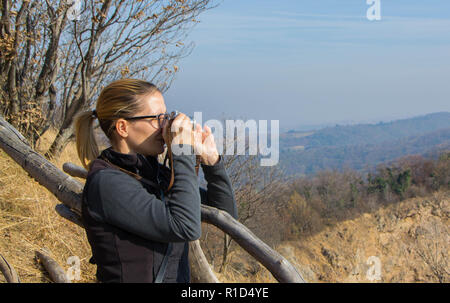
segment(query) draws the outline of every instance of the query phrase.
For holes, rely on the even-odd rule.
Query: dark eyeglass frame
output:
[[[157,119],[158,121],[158,127],[163,129],[164,125],[161,125],[161,121],[165,121],[164,122],[164,123],[169,119],[171,119],[175,117],[178,113],[177,111],[174,111],[170,113],[163,113],[156,115],[140,116],[125,118],[123,119],[128,120],[132,120],[149,119],[153,119],[151,120]],[[162,120],[161,119],[161,117],[165,117]]]

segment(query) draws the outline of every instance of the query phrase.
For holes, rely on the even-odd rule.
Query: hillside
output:
[[[439,192],[426,197],[409,199],[379,210],[371,214],[367,213],[356,219],[343,222],[324,231],[301,243],[297,242],[284,245],[284,250],[293,250],[293,256],[298,259],[298,264],[305,264],[303,270],[307,272],[313,272],[312,280],[338,282],[370,282],[370,274],[376,264],[371,256],[379,258],[381,267],[380,282],[450,282],[450,274],[448,261],[450,248],[449,220],[450,212],[450,192]]]
[[[341,125],[337,125],[334,127],[327,127],[316,131],[306,132],[299,132],[291,131],[280,136],[281,146],[286,149],[296,146],[305,146],[305,148],[311,148],[332,146],[375,144],[403,138],[422,135],[441,129],[450,128],[450,112],[439,112],[411,118],[373,124]]]
[[[408,137],[378,144],[334,146],[329,146],[313,148],[302,150],[294,150],[282,151],[280,157],[280,163],[288,174],[304,174],[309,175],[325,169],[338,169],[349,168],[357,170],[366,171],[374,167],[379,163],[388,162],[405,155],[417,154],[420,155],[431,155],[450,148],[450,128],[449,128],[425,134],[426,135]]]
[[[310,237],[295,241],[284,242],[276,249],[295,265],[309,282],[450,282],[449,258],[450,244],[449,223],[450,209],[450,192],[442,191],[425,197],[409,199],[380,209],[372,213],[366,213],[358,218],[341,222],[337,225],[333,225]],[[252,281],[274,281],[268,272],[243,252],[240,251],[233,256],[232,265],[236,271]]]
[[[422,155],[435,153],[450,146],[450,113],[444,112],[385,123],[330,127],[311,132],[291,132],[283,134],[280,139],[280,164],[288,174],[307,175],[326,169],[337,169],[350,168],[358,170],[367,170],[382,162],[391,161],[399,157],[410,154],[417,154]]]

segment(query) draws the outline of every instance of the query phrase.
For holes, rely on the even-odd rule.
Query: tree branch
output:
[[[50,277],[53,282],[58,283],[71,283],[71,282],[67,277],[65,272],[62,268],[55,260],[50,257],[50,253],[46,250],[42,249],[39,251],[35,251],[36,256],[37,260],[41,262],[49,274]]]
[[[12,265],[10,265],[4,257],[0,254],[0,270],[8,283],[20,283],[20,280],[15,270]]]

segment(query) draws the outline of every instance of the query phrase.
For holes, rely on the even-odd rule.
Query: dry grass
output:
[[[53,257],[66,271],[72,264],[65,264],[70,256],[79,256],[81,263],[81,282],[91,282],[95,280],[95,266],[88,263],[91,253],[84,230],[62,218],[57,214],[54,208],[60,202],[48,191],[27,175],[23,169],[0,149],[0,252],[16,270],[22,282],[50,282],[48,276],[42,266],[35,261],[35,251],[44,248],[49,249]],[[69,161],[79,164],[73,144],[69,144],[58,161],[52,161],[57,167],[61,168],[64,162]],[[41,145],[42,150],[47,145],[52,134],[48,134]]]

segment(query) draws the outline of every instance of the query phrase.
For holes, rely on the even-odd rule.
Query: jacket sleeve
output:
[[[212,206],[227,212],[236,219],[238,219],[237,207],[233,191],[231,182],[225,169],[222,157],[221,155],[218,163],[212,166],[204,165],[202,163],[202,167],[207,184],[207,189],[200,188],[202,203],[209,206]]]
[[[97,212],[102,219],[107,223],[150,240],[161,242],[177,242],[192,241],[200,238],[201,232],[200,201],[199,187],[192,158],[185,155],[174,155],[174,183],[170,193],[165,202],[159,199],[155,195],[150,193],[134,178],[115,169],[105,169],[98,172],[94,175],[89,185],[88,196],[88,206],[93,212]]]

